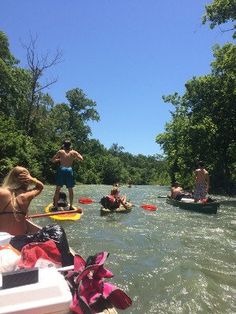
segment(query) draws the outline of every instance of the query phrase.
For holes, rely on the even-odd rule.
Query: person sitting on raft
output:
[[[67,200],[67,196],[65,192],[59,192],[59,199],[57,203],[57,205],[55,208],[54,205],[51,209],[51,211],[55,211],[53,212],[60,210],[70,210],[70,208]],[[55,199],[54,201],[55,197],[53,200],[53,204],[55,204]]]
[[[175,199],[176,200],[181,200],[183,198],[190,198],[191,196],[191,194],[189,193],[184,192],[184,191],[180,185],[177,181],[172,184],[171,193],[171,198]]]
[[[109,210],[114,210],[120,207],[120,205],[123,205],[127,210],[126,200],[126,196],[121,196],[119,195],[119,191],[118,187],[113,187],[110,194],[105,197],[101,199],[101,204],[106,208],[111,209]],[[105,203],[104,201],[105,198]]]

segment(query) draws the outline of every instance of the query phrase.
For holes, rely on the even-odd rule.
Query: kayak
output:
[[[69,284],[66,277],[69,271],[74,271],[74,265],[57,268],[52,267],[46,268],[32,268],[28,270],[21,271],[19,270],[4,274],[5,280],[10,277],[12,278],[10,282],[14,281],[11,276],[21,276],[16,281],[20,280],[26,282],[18,286],[14,286],[10,288],[0,288],[0,297],[1,301],[0,314],[20,314],[24,313],[31,314],[44,314],[48,313],[53,314],[65,314],[70,313],[70,307],[72,300],[72,295]],[[41,230],[41,227],[31,221],[32,220],[27,219],[27,234],[33,234]],[[117,314],[116,310],[111,303],[107,302],[106,306],[102,308],[100,313],[104,314],[108,313],[113,314]],[[70,247],[70,253],[73,261],[75,253]],[[4,276],[1,273],[0,276]],[[36,279],[33,282],[32,279]]]
[[[166,202],[171,205],[174,206],[176,206],[182,209],[187,210],[203,213],[208,214],[216,214],[217,212],[218,207],[220,206],[220,202],[213,200],[210,202],[194,202],[194,199],[188,198],[184,198],[180,200],[176,200],[172,198],[169,196],[167,196]]]
[[[68,213],[59,215],[55,215],[49,216],[51,219],[63,221],[69,220],[70,221],[76,221],[80,219],[82,215],[81,213],[75,213],[71,212],[73,213]],[[53,205],[54,204],[50,203],[44,209],[45,212],[48,213],[52,212]],[[77,208],[73,206],[73,209],[76,210]]]
[[[129,213],[131,210],[133,206],[133,204],[127,202],[126,204],[127,208],[125,208],[122,204],[119,208],[112,210],[102,207],[101,206],[100,212],[101,216],[108,215],[106,214],[119,213]]]

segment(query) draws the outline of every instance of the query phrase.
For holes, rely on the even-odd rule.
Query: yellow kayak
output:
[[[82,213],[75,213],[71,212],[73,213],[61,214],[60,216],[60,214],[49,216],[51,219],[63,221],[67,220],[71,221],[75,221],[80,219],[82,215]],[[50,213],[52,208],[53,208],[53,204],[51,203],[45,207],[44,210],[46,213]],[[73,209],[76,210],[77,208],[73,206]],[[51,211],[54,213],[56,212]],[[59,212],[59,211],[60,210],[56,211]]]

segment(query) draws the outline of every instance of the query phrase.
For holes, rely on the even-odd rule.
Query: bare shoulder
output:
[[[4,197],[5,196],[11,195],[10,191],[8,189],[0,187],[0,197]]]
[[[71,151],[71,152],[73,156],[77,156],[80,155],[78,151],[74,150]]]
[[[63,154],[63,150],[58,150],[54,156],[54,158],[57,157],[61,156]]]
[[[61,150],[58,150],[57,154],[62,155],[60,154],[65,154],[65,151],[63,149],[59,149]]]

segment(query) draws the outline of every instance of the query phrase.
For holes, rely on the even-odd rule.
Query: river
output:
[[[123,186],[120,191],[136,205],[129,214],[114,214],[107,216],[100,216],[100,207],[97,202],[87,205],[80,205],[84,210],[84,214],[78,222],[61,222],[66,232],[70,246],[74,248],[76,252],[85,258],[98,252],[106,251],[110,254],[105,266],[114,273],[114,278],[110,281],[116,284],[126,292],[133,300],[132,306],[126,310],[120,312],[126,314],[147,314],[151,313],[164,314],[212,313],[217,314],[236,313],[236,202],[236,198],[216,196],[222,203],[216,215],[208,215],[182,210],[167,204],[165,198],[158,198],[158,196],[165,196],[169,191],[168,187],[152,186],[134,186],[130,188]],[[96,201],[108,193],[111,187],[103,185],[78,185],[75,189],[75,205],[80,197],[89,197]],[[30,213],[41,213],[43,209],[52,199],[54,191],[54,186],[46,186],[43,193],[31,203]],[[144,203],[156,205],[159,209],[153,212],[147,211],[139,206]],[[54,222],[49,218],[37,218],[34,222],[44,225]]]

